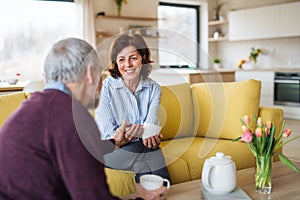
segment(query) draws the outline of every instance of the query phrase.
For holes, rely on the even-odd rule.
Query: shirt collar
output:
[[[63,82],[59,81],[55,81],[51,80],[52,81],[47,81],[45,85],[44,90],[51,89],[55,89],[63,92],[70,96],[72,96],[72,93],[70,91]]]

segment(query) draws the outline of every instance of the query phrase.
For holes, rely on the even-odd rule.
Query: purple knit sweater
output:
[[[73,200],[112,199],[118,199],[111,196],[106,180],[103,164],[94,158],[102,159],[104,151],[110,151],[113,147],[109,141],[105,142],[100,140],[100,135],[93,119],[80,103],[61,91],[49,89],[42,92],[38,92],[33,94],[30,99],[26,100],[18,110],[9,118],[1,129],[0,134],[0,199],[11,200],[58,200],[75,199]],[[84,147],[83,142],[89,147],[89,151]],[[75,116],[76,123],[74,123],[74,114]],[[95,143],[90,145],[91,140]]]

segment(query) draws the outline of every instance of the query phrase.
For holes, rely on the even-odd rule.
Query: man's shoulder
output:
[[[65,100],[71,101],[72,98],[67,94],[61,91],[54,89],[48,89],[41,92],[37,92],[33,93],[29,99],[29,100],[33,100],[38,101],[38,100],[43,101],[60,101],[62,100],[67,101]]]
[[[30,98],[26,101],[26,103],[30,108],[30,106],[35,107],[41,107],[45,110],[48,107],[52,105],[54,105],[52,106],[59,109],[62,108],[66,108],[68,104],[69,105],[72,106],[72,98],[68,95],[60,91],[52,89],[48,89],[41,92],[36,92],[32,94]]]

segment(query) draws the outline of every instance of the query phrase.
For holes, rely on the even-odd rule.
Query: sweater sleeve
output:
[[[104,151],[112,150],[114,145],[109,141],[104,142],[99,139],[99,133],[96,125],[94,121],[87,111],[82,107],[80,103],[73,100],[71,109],[67,109],[69,105],[60,105],[52,106],[47,109],[48,120],[45,130],[45,142],[53,164],[56,165],[57,169],[61,175],[61,179],[73,200],[78,200],[87,199],[91,200],[96,199],[119,199],[112,196],[107,185],[102,158]],[[104,145],[107,150],[103,149]]]

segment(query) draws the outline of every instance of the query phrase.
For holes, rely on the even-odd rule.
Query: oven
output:
[[[300,72],[277,72],[275,73],[274,82],[274,104],[277,105],[298,106],[300,106]]]

